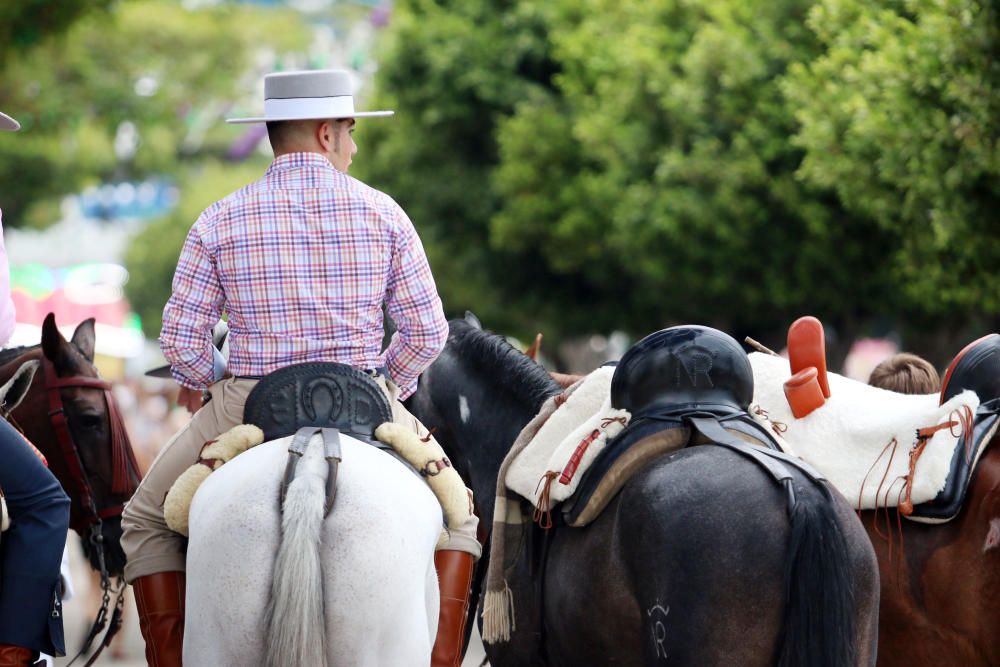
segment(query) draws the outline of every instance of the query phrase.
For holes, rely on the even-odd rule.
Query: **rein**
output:
[[[85,667],[92,665],[120,628],[123,610],[125,585],[119,576],[117,589],[112,584],[105,562],[104,552],[103,519],[122,515],[124,503],[97,510],[93,490],[84,469],[78,448],[70,430],[61,395],[62,388],[90,388],[103,390],[111,431],[112,462],[113,472],[111,491],[114,495],[131,495],[137,489],[138,468],[122,418],[111,390],[111,383],[101,379],[81,376],[59,378],[51,361],[43,359],[49,418],[83,512],[73,512],[70,527],[82,535],[87,530],[90,543],[97,553],[103,597],[101,607],[79,653],[69,662],[70,666],[89,650],[94,640],[107,624],[108,630],[98,649],[86,663]],[[113,592],[117,596],[109,624],[108,613]]]

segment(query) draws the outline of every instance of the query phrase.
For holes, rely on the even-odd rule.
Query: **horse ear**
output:
[[[21,365],[10,379],[0,387],[0,404],[8,414],[13,411],[26,395],[30,387],[40,363],[37,359],[28,361]]]
[[[465,311],[464,320],[469,324],[475,328],[479,330],[484,329],[478,317],[471,311]]]
[[[44,320],[42,327],[42,347],[45,357],[54,363],[61,359],[64,354],[64,348],[66,341],[56,326],[54,313],[49,313]]]
[[[536,361],[539,353],[543,336],[541,332],[537,333],[533,343],[525,352],[525,355],[534,361]]]
[[[71,341],[80,351],[87,360],[92,363],[94,359],[95,341],[95,318],[89,318],[80,324],[74,332]]]

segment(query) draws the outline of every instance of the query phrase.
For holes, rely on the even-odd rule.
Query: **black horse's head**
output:
[[[407,400],[407,407],[428,429],[435,429],[434,434],[458,472],[475,493],[481,516],[491,516],[497,472],[509,448],[525,424],[535,415],[546,398],[560,392],[561,388],[544,368],[513,347],[503,337],[481,330],[477,321],[468,318],[449,321],[449,336],[446,346],[436,361],[421,375],[417,391]]]
[[[26,363],[39,362],[39,367],[22,401],[11,414],[11,421],[23,429],[24,434],[45,456],[51,469],[71,500],[71,527],[81,535],[85,551],[93,567],[98,570],[102,554],[107,572],[113,576],[123,572],[125,557],[119,542],[121,535],[121,508],[137,486],[139,473],[109,384],[101,380],[93,364],[95,339],[93,318],[80,324],[69,342],[60,333],[51,313],[43,324],[41,345],[9,351],[0,357],[0,383],[14,376]]]

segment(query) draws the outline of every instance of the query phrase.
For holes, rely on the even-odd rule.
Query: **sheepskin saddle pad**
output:
[[[570,497],[577,488],[581,476],[606,446],[609,440],[620,434],[631,418],[629,411],[612,408],[610,387],[615,370],[613,366],[604,366],[595,370],[570,387],[563,396],[564,400],[509,463],[505,480],[507,488],[530,501],[540,511],[547,512],[556,504]]]
[[[343,364],[324,362],[313,362],[288,366],[265,376],[253,389],[247,399],[244,411],[244,423],[257,425],[263,432],[266,441],[292,435],[305,427],[333,429],[369,441],[373,440],[375,429],[381,424],[392,420],[391,408],[385,393],[370,374]]]
[[[264,442],[264,435],[260,428],[252,425],[240,425],[231,429],[214,440],[208,442],[202,447],[198,461],[181,474],[171,487],[164,501],[164,515],[167,526],[172,530],[186,536],[189,534],[189,515],[191,503],[196,492],[209,475],[234,457],[248,449]]]
[[[997,429],[997,412],[980,408],[980,398],[971,390],[959,391],[943,402],[938,395],[906,395],[881,389],[829,372],[830,399],[800,420],[793,416],[782,387],[791,374],[787,359],[761,353],[749,354],[756,385],[750,414],[776,433],[785,450],[818,468],[841,493],[859,509],[895,507],[911,519],[931,523],[946,521],[956,515],[976,461]]]
[[[608,445],[581,479],[576,494],[562,506],[565,524],[576,527],[585,526],[599,515],[632,476],[666,454],[691,445],[711,444],[728,448],[760,466],[780,482],[791,473],[788,466],[798,468],[809,477],[821,479],[809,466],[783,455],[768,431],[747,413],[753,393],[753,374],[746,353],[737,341],[722,331],[700,325],[681,325],[655,332],[635,344],[622,358],[614,374],[611,386],[611,407],[631,412],[632,420],[622,433]]]

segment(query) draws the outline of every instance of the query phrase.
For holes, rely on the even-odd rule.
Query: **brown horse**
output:
[[[110,383],[102,380],[93,364],[95,338],[93,318],[80,324],[69,342],[59,333],[53,314],[49,314],[43,323],[41,345],[3,350],[0,354],[0,385],[6,382],[23,366],[35,359],[40,365],[23,399],[6,417],[17,428],[46,456],[50,468],[71,499],[71,527],[81,536],[84,549],[94,569],[101,573],[105,586],[109,577],[122,576],[125,560],[119,541],[121,534],[120,516],[124,504],[131,496],[139,482],[139,473]]]
[[[1000,445],[998,436],[993,439],[978,463],[962,509],[956,518],[945,524],[931,525],[904,520],[899,523],[894,510],[861,512],[862,521],[871,538],[879,563],[881,583],[878,665],[882,667],[929,665],[1000,666]]]

